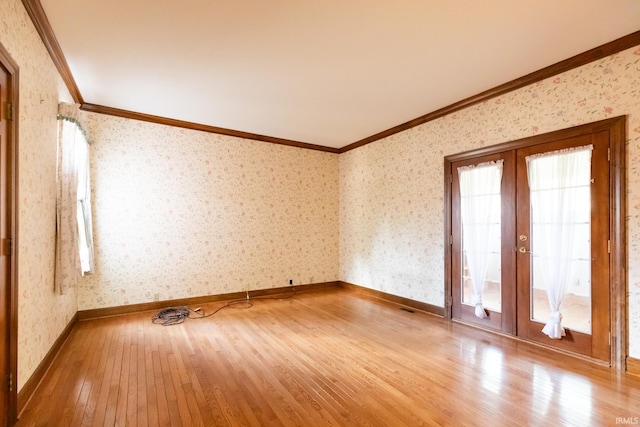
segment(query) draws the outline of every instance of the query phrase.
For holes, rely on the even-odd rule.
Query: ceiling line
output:
[[[88,103],[84,101],[69,68],[66,60],[39,0],[21,0],[63,80],[76,103],[81,104],[81,109],[88,111],[201,131],[302,148],[340,154],[439,118],[452,113],[521,88],[622,51],[640,44],[640,30],[562,61],[490,89],[447,106],[347,145],[341,148],[337,148],[240,131],[157,116]]]
[[[312,144],[291,140],[224,128],[185,121],[141,113],[99,105],[88,103],[83,103],[79,109],[90,112],[143,121],[193,130],[230,136],[282,145],[332,153],[338,153],[340,149],[326,146]]]
[[[551,77],[571,70],[622,51],[640,44],[640,30],[625,36],[544,68],[490,89],[414,119],[363,139],[341,148],[338,152],[343,153],[367,144],[450,114],[474,105],[530,85]]]

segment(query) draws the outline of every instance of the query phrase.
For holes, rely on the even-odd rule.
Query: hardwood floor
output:
[[[596,426],[620,424],[640,418],[640,378],[617,373],[592,363],[548,351],[535,346],[446,321],[432,315],[402,310],[399,306],[340,289],[298,294],[288,299],[254,301],[251,309],[227,308],[209,318],[166,327],[151,323],[152,312],[79,322],[16,425],[21,426],[331,426],[505,425]],[[219,307],[222,303],[202,306],[207,312]]]

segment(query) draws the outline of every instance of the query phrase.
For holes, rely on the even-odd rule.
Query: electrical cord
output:
[[[169,307],[161,310],[152,317],[152,323],[164,326],[170,326],[183,323],[187,319],[192,319],[196,320],[210,317],[222,310],[227,308],[244,309],[252,308],[253,304],[250,300],[249,295],[247,290],[247,298],[230,301],[210,313],[207,314],[199,308],[193,309],[186,306],[181,306]],[[276,299],[278,300],[292,298],[296,292],[295,287],[291,287],[292,291],[288,296],[269,297],[265,296],[252,298],[251,300],[261,300]]]

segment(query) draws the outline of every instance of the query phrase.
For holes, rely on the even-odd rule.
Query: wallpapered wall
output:
[[[628,260],[630,355],[640,359],[640,147],[640,47],[636,47],[582,67],[351,151],[340,155],[340,278],[345,281],[439,306],[444,306],[443,219],[443,156],[621,115],[628,115],[627,175],[628,205]]]
[[[153,301],[156,295],[163,300],[285,286],[291,278],[297,285],[337,280],[339,260],[338,241],[338,155],[235,138],[96,114],[88,114],[85,125],[93,143],[91,147],[96,258],[96,275],[88,277],[79,292],[79,310]]]
[[[53,292],[55,219],[56,103],[72,100],[19,0],[0,1],[0,41],[20,67],[18,244],[19,330],[18,389],[22,388],[77,310],[151,301],[155,295],[167,299],[284,286],[291,277],[298,283],[322,282],[339,279],[432,304],[443,306],[443,197],[442,158],[446,155],[623,114],[628,114],[628,202],[630,355],[640,359],[640,149],[640,47],[627,51],[338,156],[88,113],[87,126],[93,143],[94,204],[98,270],[76,291],[60,297]]]
[[[64,296],[54,294],[55,206],[56,149],[57,105],[59,101],[73,102],[54,66],[20,0],[1,0],[0,5],[0,42],[8,51],[19,67],[19,196],[18,205],[19,225],[17,250],[18,264],[18,390],[23,386],[77,311],[77,292],[71,292]]]

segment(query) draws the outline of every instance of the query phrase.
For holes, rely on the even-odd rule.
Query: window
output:
[[[56,287],[62,295],[75,286],[79,277],[94,271],[92,222],[89,153],[89,144],[85,133],[77,119],[77,107],[66,104],[61,104],[58,119],[58,157],[57,180],[57,226],[56,261]]]

